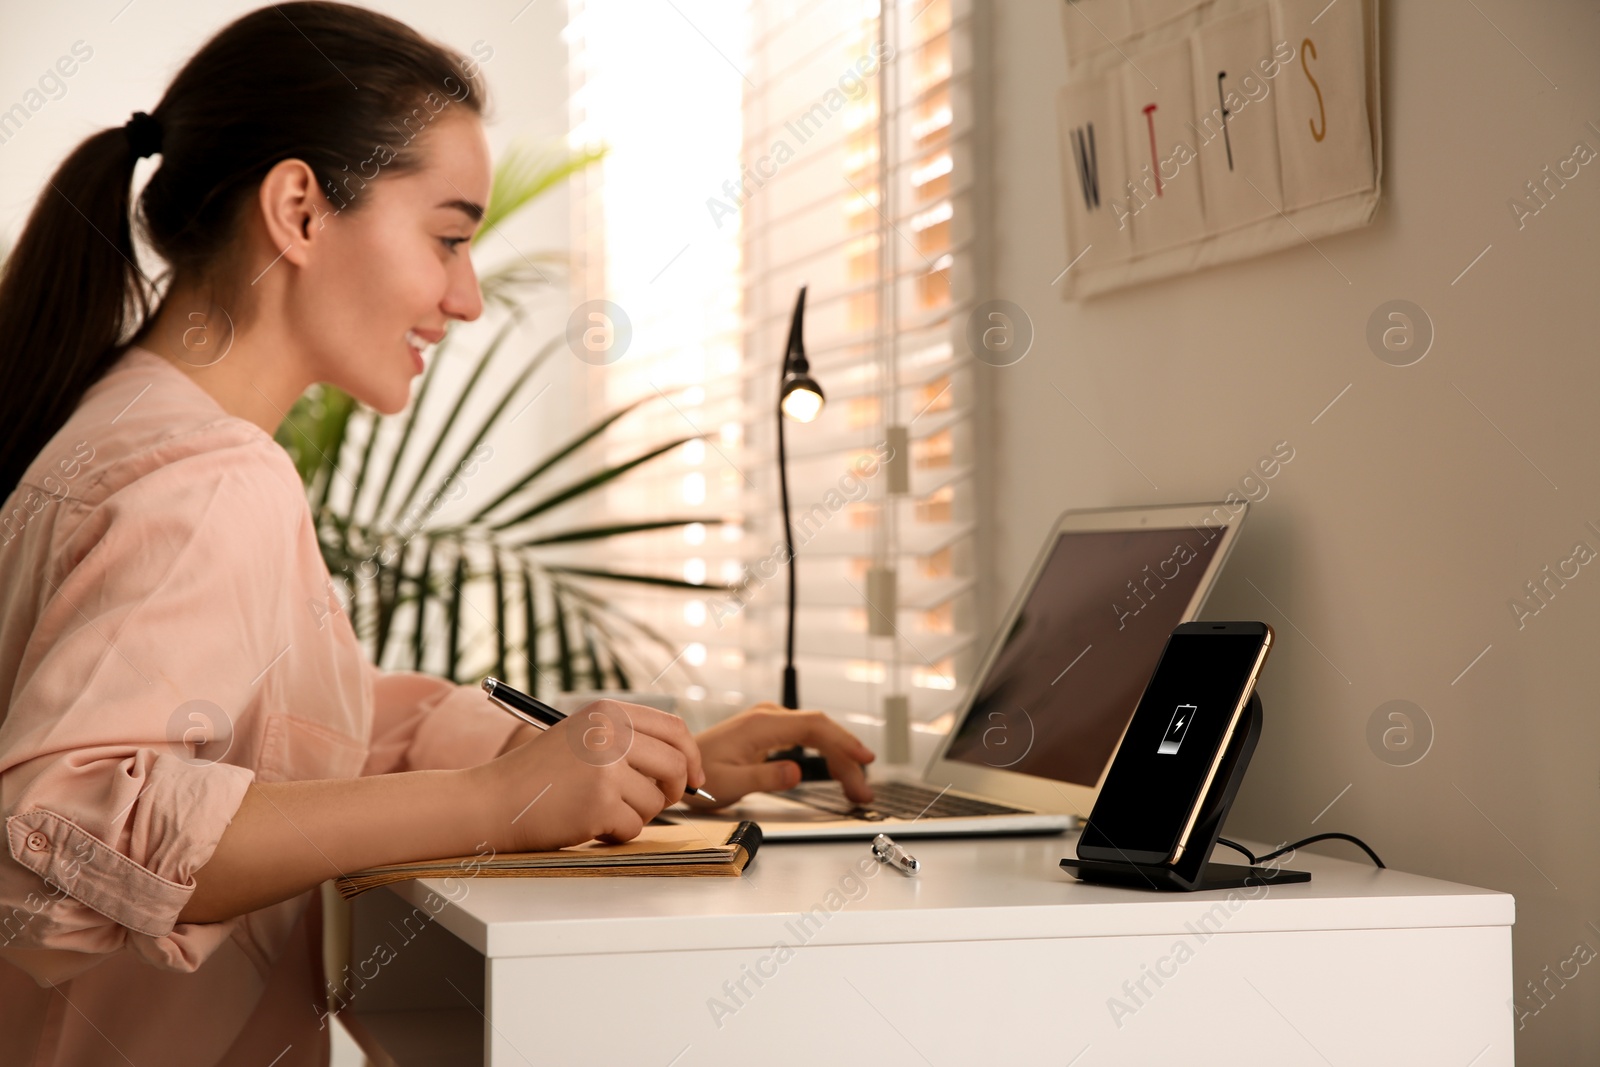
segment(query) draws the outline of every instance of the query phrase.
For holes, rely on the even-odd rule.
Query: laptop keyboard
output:
[[[863,807],[848,799],[837,782],[805,783],[780,795],[818,809],[845,817],[877,822],[889,817],[909,819],[928,818],[957,818],[988,815],[1027,814],[1027,810],[989,802],[932,788],[918,783],[887,781],[872,784],[874,799],[870,805]]]

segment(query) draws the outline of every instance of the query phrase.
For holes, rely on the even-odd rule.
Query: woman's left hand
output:
[[[876,755],[846,729],[820,711],[795,711],[764,701],[696,735],[706,777],[705,790],[717,798],[715,804],[697,799],[686,802],[695,810],[712,810],[731,804],[750,792],[786,790],[800,784],[800,766],[791,760],[766,761],[770,751],[802,744],[818,750],[827,760],[831,776],[840,782],[847,796],[858,803],[869,803],[873,796],[862,765],[872,762]]]

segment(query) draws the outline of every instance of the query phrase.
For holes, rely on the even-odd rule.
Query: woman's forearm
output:
[[[628,841],[668,802],[682,796],[688,783],[704,781],[697,747],[680,718],[649,708],[599,701],[585,711],[626,727],[603,734],[619,750],[610,753],[570,718],[544,731],[517,731],[497,758],[467,769],[410,771],[359,778],[252,784],[206,865],[194,872],[195,889],[177,918],[182,922],[218,922],[298,895],[327,879],[376,865],[475,854],[482,842],[499,851],[538,851],[563,847],[598,837]]]
[[[193,875],[197,887],[178,917],[179,922],[215,922],[294,897],[329,878],[381,864],[471,854],[485,838],[481,796],[471,770],[425,770],[346,779],[253,783],[209,861]]]

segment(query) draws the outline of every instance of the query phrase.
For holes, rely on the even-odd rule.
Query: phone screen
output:
[[[1189,630],[1190,624],[1171,635],[1136,710],[1083,831],[1078,850],[1079,856],[1161,864],[1170,860],[1210,773],[1219,746],[1235,715],[1266,642],[1266,632],[1213,632]]]

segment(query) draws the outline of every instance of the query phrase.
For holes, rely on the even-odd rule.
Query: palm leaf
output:
[[[448,627],[446,649],[446,677],[457,681],[460,658],[461,613],[467,574],[467,559],[463,544],[458,542],[454,574],[447,610]]]
[[[643,672],[650,675],[652,684],[670,668],[679,667],[692,682],[698,682],[698,676],[692,668],[682,663],[681,652],[663,635],[647,624],[633,616],[615,610],[605,599],[586,590],[579,590],[574,587],[575,600],[593,605],[598,609],[594,617],[610,648],[620,651],[624,646],[631,652],[635,652],[632,641],[620,631],[623,626],[636,630],[641,638],[655,647],[665,662],[664,666],[652,671],[642,656],[635,653]],[[618,624],[614,629],[612,623]]]
[[[405,416],[403,427],[393,455],[389,459],[385,478],[372,512],[374,523],[383,513],[385,505],[416,425],[418,414],[424,407],[441,361],[439,357],[451,340],[448,333],[435,349],[434,358],[428,365],[417,393]],[[382,416],[373,411],[372,418],[371,440],[376,442]],[[358,478],[358,484],[365,479],[366,466],[365,459]],[[350,511],[352,518],[357,514],[356,503],[353,499]]]
[[[398,605],[400,585],[403,574],[403,563],[406,546],[402,545],[400,551],[400,559],[391,565],[384,562],[382,550],[375,557],[377,572],[374,584],[378,600],[376,612],[375,662],[381,662]]]
[[[606,147],[586,148],[573,152],[546,153],[541,159],[523,145],[512,145],[496,165],[490,201],[480,228],[473,238],[473,246],[532,201],[604,157]]]
[[[622,665],[621,660],[614,647],[612,647],[610,658],[612,671],[615,679],[616,689],[624,691],[629,690],[631,686],[629,678]]]
[[[599,526],[575,528],[560,533],[536,537],[517,543],[512,547],[521,548],[573,543],[610,538],[627,534],[683,527],[697,523],[709,526],[722,524],[723,520],[719,518],[677,518],[631,523],[615,523]]]
[[[397,514],[403,514],[418,491],[450,432],[487,368],[518,321],[514,316],[502,326],[478,361],[467,381],[461,388],[443,424],[435,435],[433,443],[413,480],[410,488],[395,509]]]
[[[528,694],[538,696],[540,673],[537,660],[537,651],[538,647],[536,617],[537,610],[536,599],[537,592],[532,570],[525,562],[520,568],[523,586],[522,604],[524,615],[525,643],[527,675],[526,680]]]
[[[544,345],[525,366],[495,406],[484,419],[476,432],[460,452],[456,462],[447,467],[452,473],[460,469],[488,435],[527,380],[539,369],[565,338],[559,337]],[[423,509],[424,513],[431,514],[438,501],[450,484],[451,478],[447,477],[434,492]]]
[[[479,281],[480,293],[486,307],[509,311],[521,310],[524,296],[538,287],[554,285],[568,274],[569,257],[564,254],[535,254],[524,256],[520,258],[480,276]]]
[[[608,569],[580,567],[561,565],[548,565],[544,568],[553,574],[569,575],[684,590],[715,592],[729,592],[734,587],[723,584],[695,583],[686,580],[663,576],[613,571]]]
[[[576,688],[576,673],[573,667],[570,637],[567,627],[567,615],[562,586],[552,582],[551,587],[553,610],[558,656],[558,666],[560,673],[562,690],[569,692]]]
[[[661,445],[631,459],[604,469],[560,490],[521,512],[512,518],[494,523],[489,528],[495,531],[501,531],[524,522],[571,500],[590,492],[645,463],[702,435],[690,435]]]
[[[412,638],[412,669],[421,671],[424,658],[425,648],[427,598],[430,590],[431,564],[435,541],[431,537],[426,539],[426,550],[418,573],[414,578],[416,589],[415,620]]]
[[[323,385],[322,399],[327,408],[330,425],[329,443],[325,454],[326,462],[322,471],[315,504],[311,510],[314,515],[321,514],[326,507],[331,487],[338,471],[337,460],[343,449],[350,421],[358,408],[355,400],[342,390],[330,385]]]
[[[597,438],[619,419],[655,397],[645,396],[616,410],[594,423],[543,460],[537,463],[507,489],[472,515],[468,522],[479,522],[489,513],[526,487],[541,475],[591,441]]]
[[[375,412],[370,412],[365,419],[368,429],[366,442],[363,446],[351,495],[350,514],[355,515],[368,472],[371,466],[379,436],[380,418]],[[428,381],[425,375],[423,388]],[[326,504],[325,495],[321,503]]]
[[[663,634],[648,623],[631,614],[616,609],[607,599],[588,589],[576,586],[567,586],[575,600],[593,605],[604,614],[597,614],[597,618],[604,618],[615,624],[618,629],[626,628],[635,631],[640,637],[649,642],[666,658],[668,668],[675,663],[681,665],[680,649]],[[685,670],[691,679],[696,677],[693,671],[685,666]]]
[[[494,589],[496,644],[495,677],[503,679],[508,677],[506,669],[507,659],[507,643],[505,635],[508,614],[506,598],[506,589],[500,553],[496,550],[493,554],[493,583]]]
[[[335,466],[333,458],[343,434],[343,424],[349,415],[341,403],[327,395],[327,389],[311,389],[296,404],[275,430],[274,439],[289,453],[304,484],[312,485],[321,473]]]
[[[604,681],[601,670],[600,656],[595,639],[595,630],[587,610],[579,609],[579,628],[584,640],[585,657],[589,670],[590,687],[596,690],[604,689]]]
[[[595,688],[602,690],[605,686],[604,675],[608,665],[616,681],[614,686],[621,691],[628,688],[627,676],[617,655],[614,635],[607,631],[595,617],[592,608],[585,606],[581,610],[588,637],[588,645],[594,666]],[[606,662],[602,662],[603,649]]]

